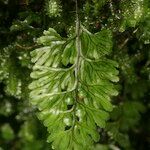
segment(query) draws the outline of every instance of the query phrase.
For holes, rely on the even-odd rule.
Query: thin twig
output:
[[[38,47],[38,45],[29,46],[27,47],[28,46],[23,46],[17,43],[14,45],[18,48],[25,50],[31,50]]]

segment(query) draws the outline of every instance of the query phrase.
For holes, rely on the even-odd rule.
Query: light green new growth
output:
[[[85,29],[81,28],[77,18],[76,25],[76,36],[70,39],[62,38],[55,30],[50,27],[48,31],[44,31],[44,35],[38,39],[38,43],[43,44],[43,47],[36,49],[31,54],[33,63],[34,63],[32,75],[33,81],[29,87],[31,91],[30,95],[32,104],[37,106],[39,110],[38,118],[42,120],[47,128],[49,133],[48,141],[52,143],[54,149],[59,150],[86,150],[90,149],[94,142],[99,141],[99,134],[96,127],[104,128],[107,120],[109,119],[109,112],[112,111],[112,105],[110,101],[110,96],[118,95],[113,83],[119,80],[117,76],[118,74],[116,62],[106,58],[105,56],[111,52],[112,44],[112,36],[110,30],[103,30],[95,34],[91,33]]]
[[[60,16],[60,13],[62,10],[60,3],[60,1],[58,0],[46,0],[46,11],[48,16],[51,17],[56,17]]]

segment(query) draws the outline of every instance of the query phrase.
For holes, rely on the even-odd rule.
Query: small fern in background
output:
[[[120,31],[125,31],[125,28],[128,27],[135,27],[138,22],[140,21],[143,16],[145,12],[144,11],[144,6],[145,8],[144,1],[142,0],[130,0],[130,4],[129,1],[125,0],[124,2],[123,0],[120,4],[121,10],[122,10],[123,18],[122,24],[120,28]]]
[[[60,3],[60,1],[58,0],[46,0],[46,4],[45,4],[47,15],[50,17],[55,17],[60,16],[60,14],[62,10]]]

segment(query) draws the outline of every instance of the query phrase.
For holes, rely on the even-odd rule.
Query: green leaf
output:
[[[118,72],[116,68],[118,66],[116,62],[104,57],[111,52],[112,43],[111,38],[111,32],[108,30],[103,30],[99,33],[93,34],[87,31],[83,30],[79,38],[81,43],[77,43],[77,38],[66,39],[62,38],[57,34],[55,30],[50,28],[48,31],[44,31],[44,35],[38,41],[41,45],[43,42],[43,47],[36,49],[31,53],[32,57],[32,61],[34,64],[31,76],[33,80],[29,87],[31,91],[30,96],[32,104],[36,106],[39,110],[38,116],[40,120],[42,120],[44,124],[48,129],[49,134],[48,141],[52,143],[54,149],[63,150],[61,149],[70,150],[72,149],[77,150],[86,150],[91,148],[94,142],[99,141],[99,134],[97,131],[97,127],[104,128],[109,117],[109,111],[112,111],[113,107],[110,101],[110,96],[114,96],[118,94],[113,83],[118,81]],[[81,45],[81,52],[78,51],[77,45]]]
[[[69,63],[72,64],[75,62],[75,58],[76,54],[75,45],[74,41],[71,41],[67,46],[66,44],[66,48],[65,46],[64,52],[62,56],[62,61],[63,65],[67,66]]]
[[[91,34],[88,32],[83,32],[81,37],[82,43],[82,50],[83,56],[84,56],[91,59],[98,59],[111,52],[112,44],[112,35],[110,30],[107,30],[105,29],[95,34]]]

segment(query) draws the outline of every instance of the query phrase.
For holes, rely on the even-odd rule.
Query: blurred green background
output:
[[[75,15],[75,7],[74,0],[0,0],[0,150],[51,150],[51,145],[46,142],[47,134],[46,129],[41,122],[37,119],[36,114],[37,110],[29,103],[29,94],[28,85],[31,81],[30,74],[32,66],[30,59],[30,53],[33,49],[38,47],[35,40],[42,35],[43,31],[50,27],[54,28],[64,37],[70,36],[74,33]],[[99,31],[103,28],[108,28],[112,30],[113,34],[113,39],[114,45],[111,57],[119,63],[120,79],[118,86],[120,94],[112,100],[115,106],[108,123],[106,129],[100,129],[101,135],[101,139],[99,143],[95,143],[93,150],[146,150],[150,149],[150,113],[149,111],[150,105],[149,101],[150,97],[150,0],[80,0],[80,18],[83,25],[93,33]]]

